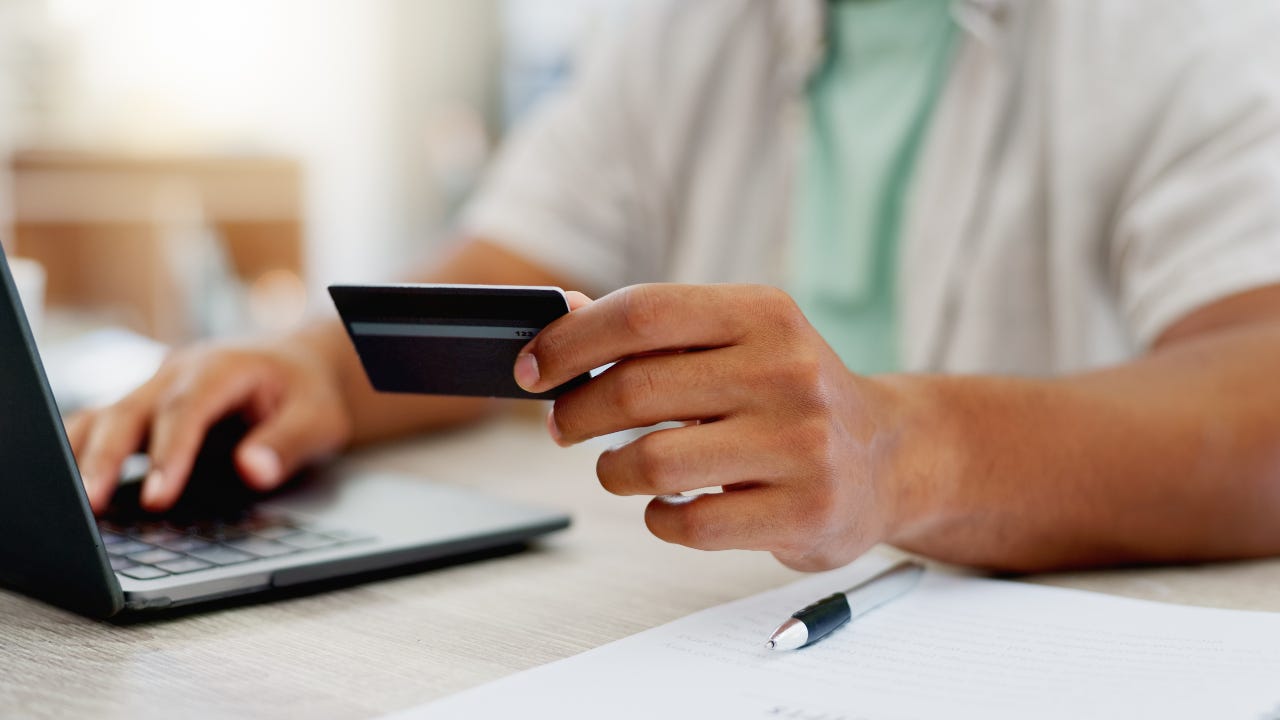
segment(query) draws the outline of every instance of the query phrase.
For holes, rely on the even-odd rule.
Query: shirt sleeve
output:
[[[633,76],[644,64],[629,61],[639,51],[634,40],[615,23],[600,29],[578,58],[568,85],[546,100],[509,136],[481,188],[460,217],[460,229],[467,237],[480,237],[504,247],[575,284],[575,288],[598,295],[631,282],[629,255],[636,252],[634,239],[643,235],[646,216],[638,207],[636,170],[631,159],[645,135],[632,129],[638,119],[630,101]]]
[[[1232,20],[1214,27],[1205,43],[1178,69],[1167,98],[1162,96],[1158,116],[1134,178],[1133,190],[1118,213],[1114,250],[1122,310],[1139,347],[1149,347],[1165,329],[1195,310],[1236,293],[1280,282],[1280,53],[1275,50],[1280,33],[1280,13],[1273,2],[1257,3],[1253,12],[1232,12]]]

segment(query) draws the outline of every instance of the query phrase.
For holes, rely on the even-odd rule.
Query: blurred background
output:
[[[0,231],[61,403],[72,406],[105,401],[149,375],[167,346],[205,337],[285,331],[327,305],[327,283],[391,280],[412,261],[426,260],[449,240],[451,219],[473,189],[501,136],[564,79],[585,36],[620,10],[627,0],[103,0],[0,0]]]

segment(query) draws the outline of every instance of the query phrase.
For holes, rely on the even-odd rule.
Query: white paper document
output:
[[[524,672],[394,716],[407,719],[544,718],[571,719],[786,718],[798,720],[901,720],[921,718],[1194,718],[1280,720],[1280,614],[1195,608],[1010,582],[927,573],[915,589],[806,648],[790,652],[768,651],[763,644],[774,627],[804,605],[874,574],[890,563],[870,556],[849,567],[708,610],[561,661]]]

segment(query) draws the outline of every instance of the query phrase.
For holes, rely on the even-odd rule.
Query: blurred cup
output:
[[[39,337],[42,322],[46,276],[45,270],[41,264],[33,260],[22,258],[9,258],[9,265],[18,293],[26,312],[33,336]]]

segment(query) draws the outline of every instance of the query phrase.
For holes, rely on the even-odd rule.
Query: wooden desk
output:
[[[546,439],[538,423],[514,418],[483,427],[365,453],[345,462],[407,471],[517,499],[563,507],[573,512],[575,526],[522,554],[298,598],[128,626],[94,622],[0,590],[0,717],[176,718],[214,716],[340,718],[365,717],[421,703],[498,677],[582,651],[716,604],[781,585],[798,576],[762,554],[739,552],[703,553],[665,544],[649,536],[642,522],[643,498],[615,498],[600,489],[593,475],[599,444],[561,450]],[[1039,577],[1035,581],[1163,601],[1280,611],[1280,560],[1195,567],[1116,571]]]

